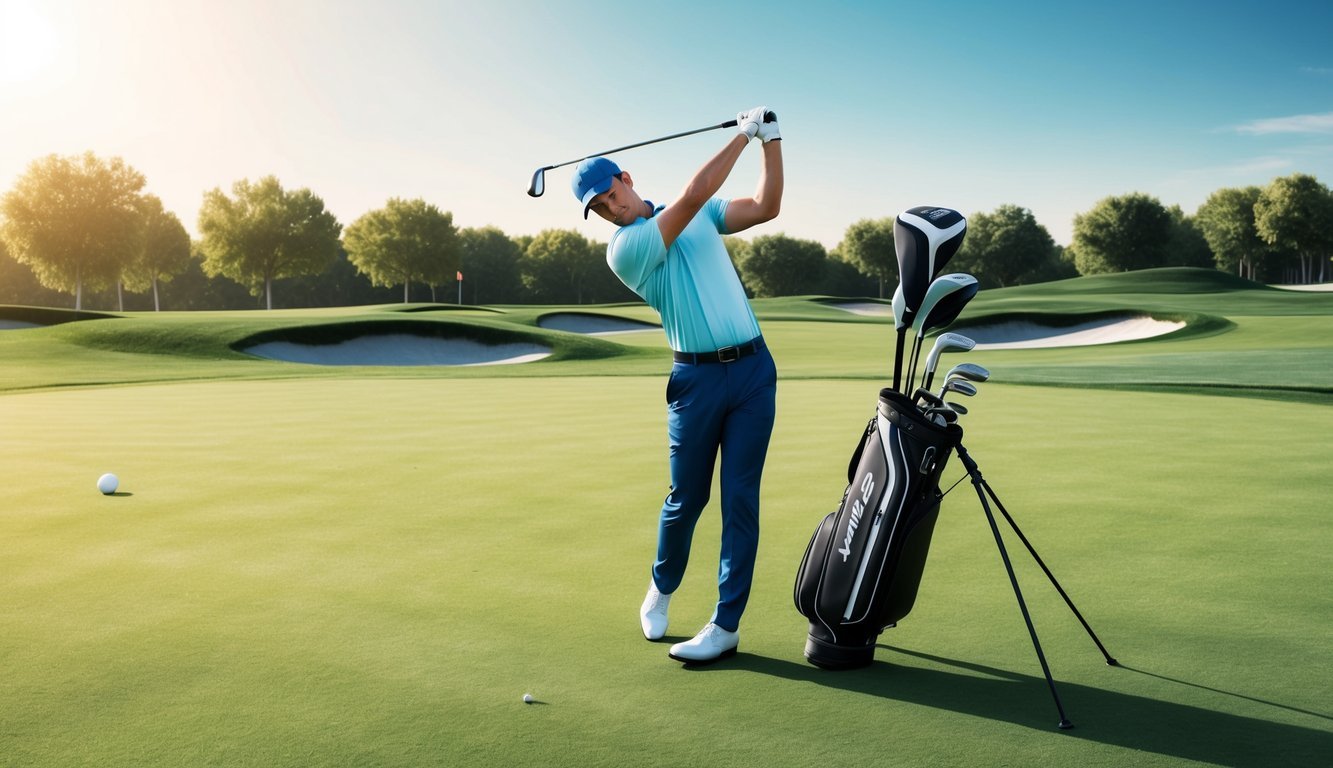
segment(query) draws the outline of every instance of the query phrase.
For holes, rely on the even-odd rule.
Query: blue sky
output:
[[[32,160],[50,153],[119,156],[146,175],[148,185],[192,232],[204,191],[273,173],[289,188],[310,187],[346,225],[391,197],[421,197],[452,213],[458,226],[494,225],[514,235],[568,227],[605,241],[610,225],[583,221],[568,189],[569,167],[549,172],[543,198],[524,194],[534,169],[611,147],[720,122],[753,105],[766,104],[780,114],[788,176],[783,215],[749,234],[781,232],[835,246],[850,223],[922,204],[946,205],[970,214],[1012,203],[1029,208],[1060,244],[1070,242],[1073,217],[1107,196],[1142,191],[1191,213],[1217,188],[1255,184],[1300,171],[1333,186],[1333,2],[908,3],[798,2],[733,3],[416,2],[382,2],[0,0],[0,190],[7,190]],[[726,138],[718,131],[617,155],[649,199],[666,203]],[[722,194],[749,194],[759,168],[757,144],[743,159]]]

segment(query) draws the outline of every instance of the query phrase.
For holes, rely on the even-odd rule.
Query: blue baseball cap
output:
[[[595,157],[582,160],[576,168],[572,178],[571,184],[574,195],[584,204],[583,217],[587,219],[591,202],[594,197],[611,189],[613,178],[619,177],[622,171],[614,162],[603,157]]]

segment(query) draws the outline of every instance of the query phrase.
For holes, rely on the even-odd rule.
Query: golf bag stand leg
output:
[[[1108,666],[1119,666],[1118,661],[1110,654],[1081,613],[1009,513],[991,487],[986,481],[981,479],[982,486],[990,498],[1046,576],[1102,654]]]
[[[989,523],[1030,636],[1047,684],[1060,717],[1057,728],[1064,730],[1073,728],[1072,722],[1067,718],[1036,631],[1025,602],[1017,579],[985,491],[983,489],[985,483],[979,468],[961,443],[956,450],[969,475]]]

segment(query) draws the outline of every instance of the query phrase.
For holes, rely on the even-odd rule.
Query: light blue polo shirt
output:
[[[761,335],[759,326],[721,238],[728,201],[715,197],[705,204],[667,250],[660,232],[653,219],[638,218],[634,223],[617,229],[608,243],[607,263],[619,279],[659,313],[669,344],[673,350],[685,352],[709,352],[749,341]]]

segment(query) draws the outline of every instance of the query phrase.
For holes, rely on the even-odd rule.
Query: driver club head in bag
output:
[[[966,232],[966,219],[956,210],[935,206],[917,206],[900,213],[894,220],[894,242],[906,308],[914,312],[918,311],[930,284],[961,246]]]

